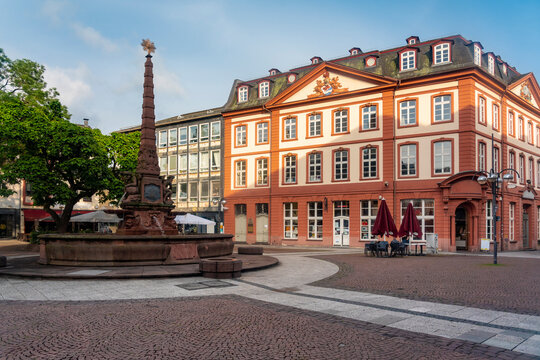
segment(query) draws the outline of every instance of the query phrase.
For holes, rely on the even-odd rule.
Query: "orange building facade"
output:
[[[481,239],[491,238],[493,220],[491,188],[476,181],[481,171],[515,168],[521,176],[502,186],[498,198],[497,235],[503,250],[537,249],[540,236],[540,200],[537,194],[540,183],[540,92],[533,74],[522,75],[492,53],[485,53],[480,44],[457,36],[421,42],[416,36],[408,38],[405,47],[364,53],[358,48],[350,49],[349,56],[328,61],[313,57],[310,65],[282,73],[273,68],[267,77],[244,82],[236,80],[224,110],[224,196],[227,201],[225,215],[225,232],[235,234],[236,242],[290,245],[362,247],[373,238],[371,230],[381,198],[385,197],[398,227],[408,203],[413,202],[424,233],[423,238],[445,251],[480,251]]]

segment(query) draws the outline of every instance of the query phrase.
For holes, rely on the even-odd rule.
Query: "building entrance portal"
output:
[[[349,201],[335,201],[334,204],[334,225],[333,246],[349,246]]]
[[[462,204],[456,208],[455,219],[455,236],[456,250],[468,250],[469,233],[468,228],[468,214],[466,209]]]

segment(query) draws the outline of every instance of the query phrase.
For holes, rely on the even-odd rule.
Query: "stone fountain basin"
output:
[[[40,241],[40,259],[38,263],[52,265],[87,266],[120,266],[182,264],[191,263],[199,263],[202,258],[225,256],[232,254],[233,250],[233,235],[227,234],[166,235],[112,235],[90,234],[43,234],[38,237]]]

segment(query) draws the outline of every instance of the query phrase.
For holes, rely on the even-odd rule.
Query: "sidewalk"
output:
[[[361,292],[318,287],[307,284],[329,277],[338,271],[338,267],[330,262],[312,258],[307,256],[322,254],[315,250],[310,252],[268,253],[280,260],[280,265],[261,271],[245,273],[237,280],[211,282],[201,277],[151,280],[35,280],[16,278],[0,278],[0,300],[74,301],[179,298],[234,295],[284,306],[351,319],[422,334],[433,335],[449,339],[463,340],[536,356],[540,356],[540,316],[516,314],[508,312],[485,310],[470,307],[411,300]],[[323,255],[359,253],[364,251],[347,249],[332,249],[324,251]]]

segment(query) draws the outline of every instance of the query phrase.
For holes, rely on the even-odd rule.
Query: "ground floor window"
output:
[[[361,230],[361,240],[377,239],[377,236],[371,234],[371,230],[375,221],[378,209],[378,200],[365,200],[361,202],[361,210],[360,214]]]
[[[515,218],[515,203],[510,203],[509,206],[509,240],[512,241],[514,240]]]
[[[256,206],[256,215],[268,215],[269,211],[268,210],[268,203],[257,203]]]
[[[486,202],[486,238],[492,240],[493,212],[492,201],[490,200]]]
[[[294,239],[298,238],[298,203],[284,203],[284,237],[287,239]]]
[[[308,202],[308,239],[313,240],[322,240],[323,216],[323,211],[322,202]]]
[[[349,215],[349,201],[335,201],[334,204],[334,217],[339,217],[343,216],[344,217],[348,217]]]
[[[414,238],[418,240],[420,239],[424,240],[426,239],[426,235],[429,236],[434,234],[434,199],[406,199],[401,201],[401,220],[404,216],[409,202],[412,202],[416,213],[417,218],[420,224],[423,234],[422,238],[416,237]]]

